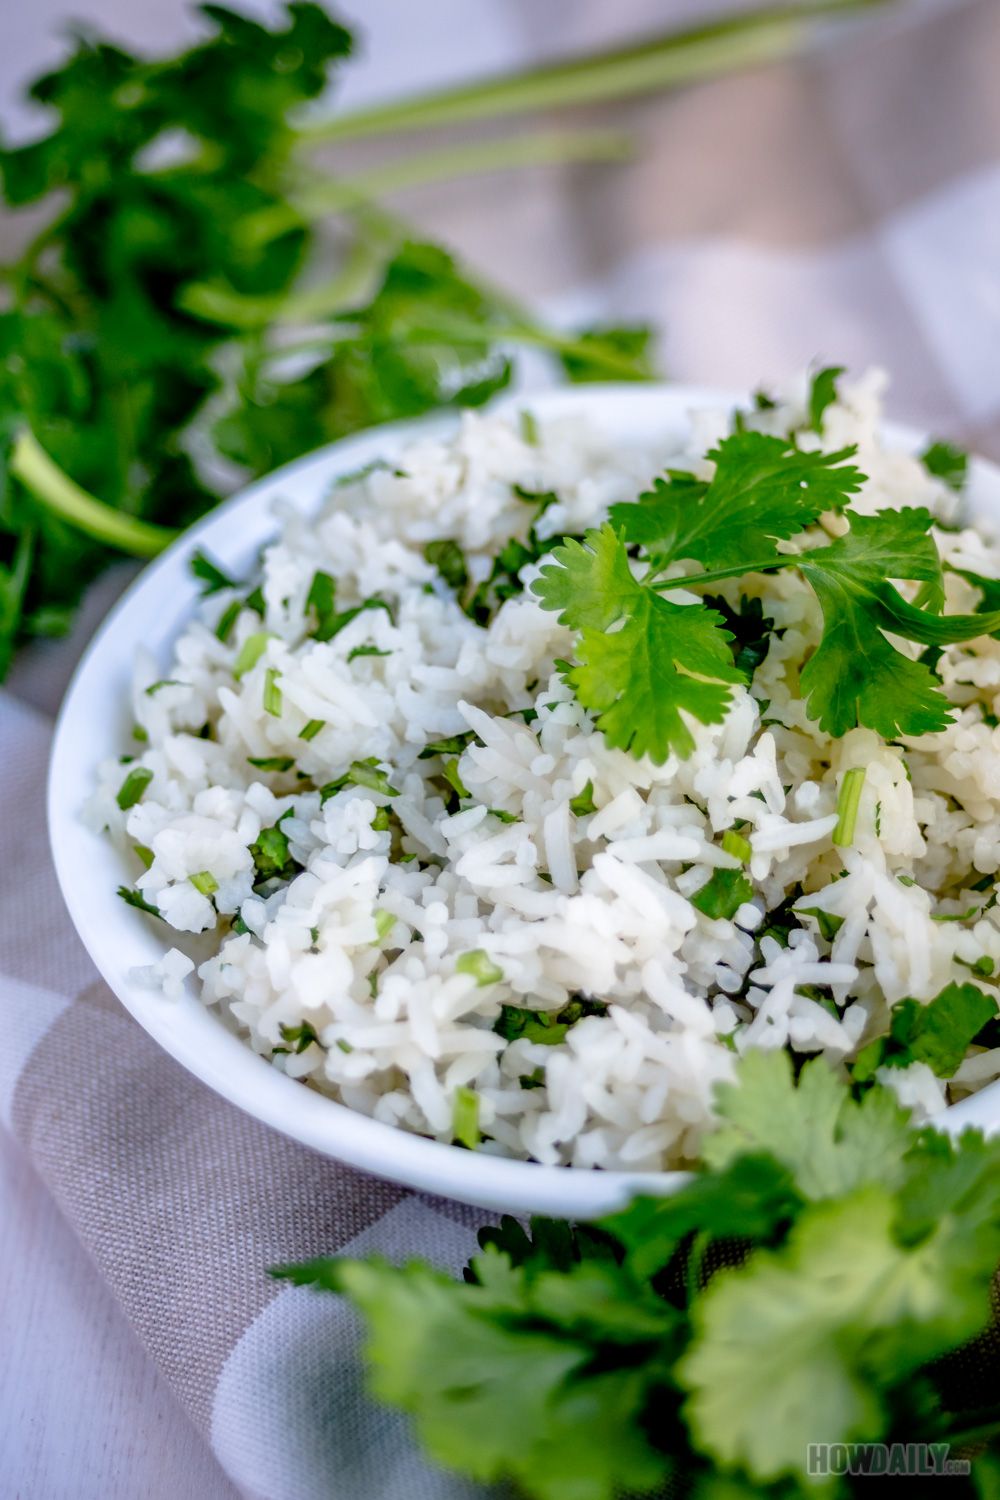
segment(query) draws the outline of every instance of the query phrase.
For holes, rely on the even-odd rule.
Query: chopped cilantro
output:
[[[189,876],[191,884],[202,894],[210,898],[219,888],[218,883],[214,876],[208,871],[203,871]]]
[[[317,625],[312,633],[314,638],[321,642],[331,639],[334,633],[336,583],[332,576],[322,571],[317,571],[314,575],[306,599],[306,609],[315,611]]]
[[[151,867],[154,861],[154,855],[152,850],[147,847],[137,843],[133,845],[134,851],[147,870]]]
[[[535,447],[539,446],[540,438],[537,420],[534,414],[528,409],[523,409],[518,413],[520,434],[523,440],[527,445]]]
[[[289,771],[295,764],[294,757],[288,756],[274,756],[272,757],[247,757],[248,763],[258,769],[268,772],[274,772],[283,773]]]
[[[310,720],[300,732],[299,738],[310,742],[325,726],[326,721],[320,720]]]
[[[439,575],[457,594],[461,594],[467,586],[469,579],[467,566],[463,552],[454,539],[442,539],[428,542],[424,549],[424,557],[437,571]]]
[[[262,830],[257,840],[249,847],[254,860],[259,883],[272,878],[288,878],[300,868],[289,853],[289,841],[287,836],[277,824],[269,828]]]
[[[351,767],[342,776],[320,788],[321,796],[321,805],[348,784],[354,784],[391,797],[399,795],[399,791],[391,786],[386,773],[378,769],[378,761],[374,758],[370,758],[365,761],[352,763]]]
[[[689,899],[695,908],[710,919],[732,919],[740,907],[753,897],[753,886],[741,870],[719,869],[713,871],[707,883],[699,888]]]
[[[359,657],[386,657],[393,653],[389,650],[382,650],[374,646],[365,644],[354,648],[348,654],[347,661],[350,662]]]
[[[234,600],[226,609],[220,619],[215,631],[216,636],[222,643],[226,642],[241,611],[242,606],[239,601]]]
[[[822,434],[824,413],[837,399],[836,381],[844,372],[844,367],[834,367],[821,368],[812,379],[808,404],[809,421],[808,426],[814,432]]]
[[[313,1043],[319,1044],[319,1036],[310,1022],[304,1021],[297,1025],[291,1025],[284,1023],[279,1023],[279,1029],[284,1040],[292,1046],[296,1054],[301,1054]]]
[[[523,1036],[527,1040],[547,1045],[555,1045],[564,1041],[567,1031],[581,1019],[591,1015],[607,1015],[607,1006],[602,1002],[579,996],[570,1001],[558,1012],[541,1012],[508,1005],[502,1006],[500,1016],[492,1029],[509,1042]]]
[[[475,1150],[480,1140],[479,1116],[480,1110],[480,1102],[478,1094],[467,1087],[459,1086],[455,1091],[453,1102],[452,1134],[455,1140],[470,1150]]]
[[[397,919],[392,913],[384,909],[378,909],[375,914],[376,937],[373,946],[380,944],[396,925]]]
[[[378,832],[387,831],[390,825],[388,808],[384,807],[379,807],[376,811],[371,824],[372,829]]]
[[[933,1000],[927,1004],[911,999],[900,1001],[893,1008],[889,1035],[874,1041],[860,1051],[851,1070],[855,1081],[864,1084],[873,1078],[878,1067],[906,1067],[915,1062],[924,1062],[942,1079],[953,1077],[969,1047],[984,1027],[998,1017],[997,1001],[970,982],[962,985],[952,982]]]
[[[489,815],[495,817],[501,822],[505,824],[510,824],[518,821],[517,815],[510,813],[503,809],[489,808],[488,811]]]
[[[139,742],[148,742],[148,732],[140,725],[136,724],[133,728],[132,734],[132,738]]]
[[[146,695],[152,696],[160,689],[167,686],[190,686],[173,679],[163,679],[154,683],[145,689]]]
[[[245,606],[257,613],[263,619],[266,614],[266,604],[263,593],[262,587],[258,586],[248,595],[245,601]]]
[[[446,761],[443,768],[443,774],[460,799],[467,799],[471,795],[465,787],[459,775],[457,758],[453,758]]]
[[[724,852],[738,859],[744,863],[748,862],[752,855],[752,847],[749,841],[739,833],[732,829],[724,831],[721,846]]]
[[[852,844],[860,799],[866,776],[866,770],[862,768],[851,768],[844,772],[837,803],[837,822],[831,835],[831,840],[834,845],[848,847]]]
[[[265,679],[262,698],[264,711],[272,716],[280,717],[282,712],[282,696],[281,691],[277,684],[281,675],[278,669],[270,667],[265,670]]]
[[[492,961],[484,950],[476,949],[460,954],[455,963],[455,973],[468,974],[475,978],[477,986],[482,987],[496,983],[504,979],[503,971]]]
[[[966,480],[968,459],[964,451],[952,443],[945,441],[938,441],[931,444],[920,456],[920,460],[929,473],[941,479],[952,489],[959,493],[963,488]]]
[[[596,811],[596,806],[593,800],[593,780],[588,780],[582,791],[575,797],[570,800],[570,809],[573,814],[578,817],[586,816]]]
[[[833,941],[844,922],[844,918],[819,908],[800,908],[796,908],[800,915],[810,915],[816,918],[822,937],[829,942]]]
[[[419,753],[418,759],[429,759],[436,755],[460,755],[468,745],[478,738],[472,730],[460,734],[428,743]]]
[[[120,809],[126,811],[138,803],[147,787],[153,778],[153,771],[143,766],[138,766],[129,772],[117,793],[116,800]]]
[[[246,638],[238,654],[233,667],[233,675],[237,680],[253,668],[267,649],[268,641],[274,637],[271,632],[258,632],[250,635]]]
[[[129,905],[154,916],[161,918],[161,914],[157,907],[147,902],[138,891],[122,885],[117,888],[117,895]]]
[[[235,583],[201,550],[197,550],[189,557],[189,567],[193,575],[204,583],[202,594],[206,596],[223,589],[236,587]]]

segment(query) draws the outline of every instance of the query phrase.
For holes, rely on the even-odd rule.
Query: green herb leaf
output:
[[[783,1051],[747,1051],[738,1064],[738,1084],[717,1084],[716,1108],[724,1123],[703,1142],[703,1156],[707,1164],[719,1171],[740,1155],[767,1151],[791,1171],[798,1190],[810,1200],[838,1196],[873,1181],[891,1185],[902,1176],[901,1160],[912,1139],[906,1117],[888,1090],[870,1091],[859,1104],[850,1097],[822,1058],[805,1063],[795,1084],[789,1056]]]
[[[117,888],[117,895],[129,905],[147,913],[162,919],[159,909],[146,901],[138,891],[122,885]]]
[[[310,720],[303,728],[300,732],[299,738],[308,741],[312,740],[325,726],[326,721],[320,720]]]
[[[248,763],[261,771],[283,773],[288,771],[296,764],[293,756],[273,756],[271,757],[247,757]]]
[[[250,851],[254,859],[258,881],[265,881],[272,878],[289,878],[298,871],[299,867],[289,853],[289,839],[278,824],[261,831],[257,841],[250,845]]]
[[[844,367],[827,367],[818,371],[812,379],[808,404],[809,420],[809,428],[817,433],[822,434],[824,412],[837,400],[836,381],[844,372]]]
[[[693,906],[707,917],[714,920],[723,918],[729,920],[733,918],[740,906],[751,900],[754,893],[752,884],[741,870],[723,869],[714,870],[706,884],[702,886],[689,898]]]
[[[273,638],[273,634],[269,632],[258,632],[248,636],[241,647],[233,667],[233,676],[238,680],[254,667],[266,650],[268,641]]]
[[[952,1078],[976,1036],[988,1022],[996,1018],[998,1011],[996,1000],[971,983],[959,985],[953,981],[933,1000],[926,1004],[907,998],[894,1006],[888,1043],[881,1060],[889,1067],[904,1067],[915,1061],[926,1062],[940,1078]]]
[[[671,472],[668,480],[657,480],[652,491],[640,496],[637,505],[617,504],[610,509],[611,525],[622,528],[625,541],[645,544],[660,569],[675,559],[694,558],[707,569],[724,569],[744,562],[749,570],[756,558],[767,556],[777,539],[789,539],[815,521],[825,511],[842,509],[863,479],[855,467],[843,464],[855,451],[854,447],[831,454],[799,451],[791,440],[753,432],[737,432],[726,438],[706,456],[717,464],[710,484],[695,480],[688,474]]]
[[[968,455],[961,449],[948,441],[938,441],[933,443],[920,455],[920,459],[929,473],[941,479],[952,489],[959,493],[964,487],[967,475]]]
[[[217,881],[210,871],[204,871],[189,876],[191,883],[198,892],[210,898],[219,888]]]
[[[480,987],[500,982],[504,977],[503,972],[489,957],[485,950],[477,949],[468,951],[458,956],[455,963],[455,972],[461,974],[469,974],[473,976]]]
[[[387,773],[378,769],[378,761],[373,757],[365,761],[352,763],[351,767],[339,778],[321,787],[321,805],[348,784],[355,784],[389,797],[398,796],[399,792],[389,784]]]
[[[668,602],[633,580],[625,547],[609,525],[587,533],[584,546],[569,539],[554,554],[557,565],[546,566],[532,587],[546,610],[560,610],[560,622],[583,632],[576,652],[579,663],[567,677],[581,703],[593,713],[609,744],[662,763],[673,749],[684,758],[694,747],[694,740],[680,713],[685,710],[703,723],[721,722],[731,696],[724,684],[744,680],[735,667],[719,617],[699,607],[681,607]],[[622,618],[626,625],[612,634],[602,633]]]
[[[267,668],[265,672],[265,680],[262,698],[264,711],[272,716],[280,717],[282,712],[282,697],[281,690],[277,685],[281,675],[280,671],[275,668]]]
[[[193,575],[205,584],[201,594],[205,596],[226,588],[235,588],[236,584],[200,549],[191,554],[188,565]]]
[[[116,799],[119,808],[125,811],[137,804],[141,798],[146,788],[153,779],[153,771],[143,766],[138,766],[129,772],[117,794]]]

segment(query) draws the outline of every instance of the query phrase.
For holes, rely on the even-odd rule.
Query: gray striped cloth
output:
[[[997,0],[910,0],[884,16],[830,32],[810,57],[732,76],[674,96],[599,111],[634,130],[642,150],[632,166],[530,173],[439,187],[398,205],[507,286],[565,316],[653,319],[661,332],[662,363],[677,379],[740,386],[785,376],[816,358],[860,368],[874,361],[892,371],[891,413],[1000,457],[1000,12]],[[239,1488],[259,1500],[454,1500],[482,1492],[421,1462],[400,1419],[371,1405],[363,1394],[354,1317],[339,1301],[268,1280],[267,1264],[340,1251],[424,1256],[457,1271],[474,1246],[475,1211],[414,1195],[326,1160],[249,1119],[188,1076],[139,1029],[97,977],[66,916],[51,868],[44,831],[43,780],[51,721],[11,695],[0,696],[1,817],[9,856],[0,864],[0,996],[5,1044],[0,1053],[0,1111],[120,1300],[126,1314]],[[476,0],[535,57],[608,41],[610,7],[570,0]],[[18,698],[53,703],[52,656],[37,650],[20,661],[10,682]],[[617,33],[660,25],[684,8],[639,0],[615,8]]]

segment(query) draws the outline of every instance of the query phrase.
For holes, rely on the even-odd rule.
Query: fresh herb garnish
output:
[[[951,1078],[962,1061],[968,1048],[986,1025],[998,1017],[997,1000],[972,984],[959,984],[952,982],[929,1004],[906,998],[894,1006],[889,1034],[872,1042],[859,1053],[851,1071],[856,1082],[864,1083],[873,1078],[878,1067],[905,1067],[914,1062],[926,1062],[939,1078]]]
[[[310,720],[303,728],[300,732],[299,738],[308,741],[312,740],[325,726],[326,721],[320,720]]]
[[[200,549],[193,552],[189,559],[189,568],[193,575],[204,583],[202,594],[206,596],[226,588],[235,588],[236,584]]]
[[[374,757],[367,760],[353,763],[343,775],[321,787],[321,805],[332,796],[349,784],[357,785],[390,797],[399,796],[399,791],[390,785],[387,773],[378,769],[378,761]]]
[[[277,685],[281,674],[277,668],[267,668],[265,672],[265,680],[262,697],[264,711],[272,716],[280,717],[282,712],[282,697],[281,690]]]
[[[920,460],[929,473],[941,479],[954,491],[959,492],[964,488],[967,474],[968,457],[965,451],[948,441],[936,441],[920,454]]]
[[[146,788],[153,779],[153,771],[143,766],[137,766],[128,774],[118,792],[116,798],[117,804],[121,810],[126,811],[139,802]]]
[[[254,667],[266,650],[268,641],[273,638],[271,632],[256,632],[247,637],[242,646],[233,667],[233,676],[238,680]]]
[[[546,1045],[555,1045],[563,1042],[568,1029],[586,1016],[607,1014],[607,1006],[604,1002],[577,995],[557,1012],[535,1011],[508,1005],[502,1006],[500,1016],[492,1029],[509,1042],[521,1037]]]
[[[971,1131],[954,1141],[933,1129],[914,1132],[890,1091],[875,1085],[858,1103],[822,1059],[806,1062],[795,1082],[788,1056],[751,1051],[736,1063],[736,1083],[717,1086],[718,1129],[704,1139],[706,1167],[673,1193],[641,1198],[592,1226],[533,1219],[529,1232],[512,1217],[479,1233],[480,1249],[460,1282],[415,1261],[402,1268],[381,1259],[321,1258],[272,1273],[351,1297],[369,1323],[367,1352],[374,1394],[410,1415],[431,1459],[481,1482],[510,1481],[534,1500],[609,1500],[624,1494],[678,1493],[706,1500],[799,1500],[817,1491],[809,1444],[836,1444],[865,1458],[865,1443],[961,1445],[978,1428],[985,1443],[1000,1419],[996,1388],[976,1385],[981,1408],[967,1415],[953,1405],[954,1380],[945,1357],[988,1328],[991,1283],[1000,1253],[1000,1144]]]
[[[284,1023],[279,1023],[279,1029],[284,1040],[289,1044],[288,1048],[273,1048],[277,1052],[292,1050],[297,1054],[301,1054],[312,1044],[319,1044],[319,1037],[313,1025],[306,1020],[296,1025],[291,1025]]]
[[[592,711],[610,744],[662,763],[671,751],[685,757],[694,746],[684,713],[704,723],[720,722],[731,699],[730,685],[747,677],[736,671],[725,621],[704,603],[676,606],[660,593],[756,571],[795,567],[812,586],[823,610],[823,640],[800,674],[810,716],[837,738],[860,722],[889,739],[944,729],[952,712],[930,667],[892,648],[885,633],[934,647],[1000,630],[1000,613],[947,616],[937,613],[944,598],[940,561],[929,531],[933,517],[925,510],[882,511],[874,516],[852,514],[850,531],[831,543],[792,554],[766,550],[776,540],[789,541],[827,510],[841,511],[864,477],[844,461],[853,451],[803,453],[789,441],[743,430],[725,439],[710,455],[717,467],[711,482],[674,471],[635,503],[613,506],[610,524],[588,532],[583,545],[567,539],[531,589],[560,622],[579,632],[575,663],[563,674],[582,704]],[[673,581],[656,580],[664,568],[683,559],[697,560],[706,571]],[[890,578],[922,582],[923,609],[904,600]],[[641,582],[633,576],[627,545],[644,548],[650,569]]]
[[[293,756],[273,756],[271,757],[247,757],[247,762],[257,769],[265,771],[283,773],[288,771],[296,764]]]
[[[162,919],[161,914],[157,907],[146,901],[138,891],[122,885],[117,888],[117,895],[129,905],[147,913]]]
[[[695,908],[710,919],[732,919],[740,907],[751,900],[754,893],[752,884],[742,871],[719,868],[714,871],[708,881],[689,898]]]
[[[258,883],[274,878],[290,878],[298,871],[299,866],[289,853],[289,839],[278,823],[269,828],[262,830],[258,838],[249,848],[254,859]]]
[[[818,371],[812,379],[808,403],[809,429],[822,435],[824,412],[837,400],[836,381],[844,372],[844,367],[827,367]]]

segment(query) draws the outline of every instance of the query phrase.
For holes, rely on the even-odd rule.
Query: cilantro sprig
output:
[[[891,635],[935,649],[1000,630],[1000,610],[944,616],[942,568],[930,530],[933,519],[927,509],[884,510],[870,517],[845,510],[866,477],[847,461],[855,451],[803,452],[791,441],[740,429],[710,452],[716,470],[710,482],[673,470],[635,503],[612,506],[609,522],[579,542],[564,540],[531,587],[543,606],[580,635],[566,680],[613,745],[662,763],[672,751],[686,757],[694,744],[684,713],[705,724],[721,721],[731,700],[730,685],[744,680],[762,658],[759,633],[746,664],[731,650],[733,611],[724,617],[706,601],[680,606],[660,596],[674,589],[691,590],[726,578],[795,567],[812,587],[823,613],[823,639],[801,673],[800,684],[810,717],[837,738],[860,723],[888,738],[939,731],[947,725],[952,711],[929,660],[914,660],[890,641]],[[823,546],[809,530],[827,511],[849,515],[850,531]],[[661,574],[674,563],[688,560],[701,564],[703,572],[664,581]],[[920,582],[918,604],[906,601],[892,579]],[[775,543],[796,541],[801,550],[778,553]]]
[[[668,1196],[641,1199],[590,1227],[533,1219],[530,1234],[513,1218],[479,1232],[480,1250],[459,1282],[418,1262],[396,1267],[381,1259],[322,1258],[272,1271],[299,1284],[348,1295],[366,1317],[371,1388],[379,1399],[406,1412],[431,1459],[485,1483],[508,1480],[534,1500],[607,1500],[630,1493],[693,1494],[700,1500],[855,1494],[853,1480],[817,1485],[807,1472],[809,1444],[925,1442],[955,1447],[973,1435],[981,1443],[1000,1432],[1000,1389],[982,1362],[967,1411],[958,1397],[947,1355],[984,1334],[990,1319],[990,1285],[1000,1253],[1000,1143],[970,1131],[956,1141],[931,1129],[913,1131],[890,1093],[876,1085],[860,1103],[820,1058],[805,1064],[796,1082],[787,1055],[749,1052],[737,1065],[736,1081],[717,1090],[718,1130],[706,1138],[706,1168]]]

